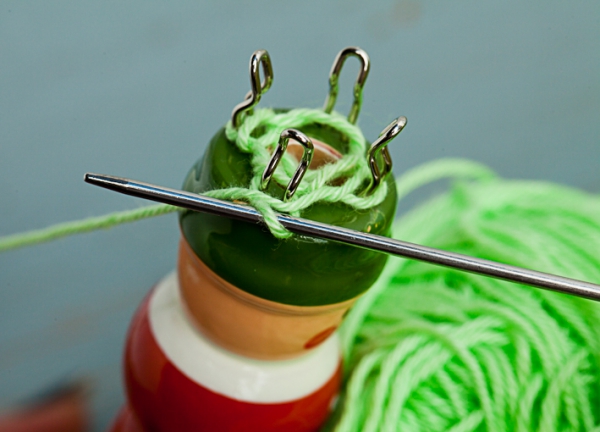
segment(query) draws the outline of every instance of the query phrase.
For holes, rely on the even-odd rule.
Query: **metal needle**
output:
[[[330,240],[363,248],[461,270],[468,272],[505,280],[600,301],[600,285],[527,269],[402,241],[381,236],[356,231],[300,218],[296,218],[280,214],[277,219],[285,227],[295,233]],[[125,194],[143,198],[192,210],[257,223],[263,222],[261,214],[253,208],[188,192],[112,176],[87,173],[84,178],[86,182]]]

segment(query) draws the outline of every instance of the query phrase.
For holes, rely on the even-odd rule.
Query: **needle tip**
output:
[[[117,191],[122,191],[127,188],[128,180],[117,177],[105,175],[90,173],[86,173],[84,176],[84,181],[87,183],[109,189]]]

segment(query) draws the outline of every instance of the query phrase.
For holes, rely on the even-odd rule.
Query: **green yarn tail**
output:
[[[0,252],[1,252],[51,241],[77,234],[103,229],[111,228],[124,223],[136,221],[177,211],[177,207],[164,204],[159,204],[126,211],[116,212],[101,216],[63,223],[58,224],[45,228],[7,236],[0,238]]]
[[[345,320],[342,333],[347,375],[344,390],[327,430],[339,432],[420,431],[600,431],[600,304],[586,300],[403,259],[390,259],[382,276],[356,305]],[[600,197],[557,185],[539,182],[494,180],[489,172],[480,166],[443,161],[419,167],[397,180],[401,197],[428,181],[445,177],[458,178],[451,191],[423,204],[396,222],[394,238],[594,282],[600,282]]]

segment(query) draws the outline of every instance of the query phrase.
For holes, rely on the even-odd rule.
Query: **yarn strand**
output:
[[[110,214],[57,224],[41,229],[0,237],[0,252],[11,250],[43,243],[69,236],[93,231],[101,229],[108,229],[123,224],[174,212],[180,208],[164,204],[157,205],[147,206],[137,209],[111,213]]]

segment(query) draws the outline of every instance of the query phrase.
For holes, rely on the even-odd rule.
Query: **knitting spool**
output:
[[[181,237],[176,274],[169,275],[154,288],[139,309],[130,328],[125,352],[125,377],[128,403],[116,419],[111,431],[317,431],[333,407],[340,383],[341,352],[336,331],[349,308],[377,279],[388,256],[338,243],[299,236],[278,239],[264,226],[204,213],[181,211],[180,218]],[[257,50],[250,59],[251,90],[233,111],[231,121],[213,137],[203,157],[194,164],[184,182],[183,189],[197,194],[244,187],[263,198],[293,205],[306,197],[309,179],[345,160],[349,168],[331,178],[320,188],[352,186],[351,202],[376,202],[361,209],[341,201],[318,200],[296,211],[301,217],[374,234],[389,235],[396,208],[396,189],[390,173],[391,161],[386,146],[405,126],[405,118],[396,119],[369,148],[355,124],[359,114],[363,87],[369,71],[369,58],[360,48],[347,48],[338,53],[330,74],[330,91],[323,110],[255,110],[257,104],[273,83],[273,68],[268,52]],[[354,87],[354,100],[347,120],[332,112],[338,95],[338,79],[343,63],[350,56],[358,57],[362,65]],[[249,124],[257,123],[244,140],[249,147],[253,140],[270,139],[261,172],[238,142]],[[354,178],[352,165],[347,157],[358,152],[365,176]],[[281,120],[292,121],[291,127],[279,128]],[[249,198],[241,204],[258,204]]]
[[[327,241],[318,241],[298,236],[283,240],[276,238],[264,228],[243,222],[195,212],[183,212],[180,218],[182,242],[178,268],[184,297],[189,305],[191,316],[209,338],[235,352],[255,358],[277,359],[301,355],[325,340],[340,324],[343,316],[360,295],[375,282],[387,259],[383,255]],[[213,189],[249,185],[253,174],[249,159],[226,135],[225,129],[221,129],[212,140],[204,157],[193,166],[184,183],[183,190],[203,194]],[[372,208],[358,211],[344,204],[316,203],[302,212],[302,217],[335,225],[387,236],[394,217],[396,198],[393,180],[388,178],[388,193],[383,202]],[[303,152],[298,133],[312,141],[314,154],[308,170],[339,160],[347,149],[347,139],[338,131],[327,125],[314,123],[301,126],[289,146],[290,153],[300,162]],[[365,52],[356,48],[347,48],[336,57],[330,79],[330,93],[326,105],[331,111],[337,95],[337,78],[343,62],[351,53],[360,57],[362,66],[355,88],[354,105],[348,120],[357,121],[362,89],[370,65]],[[265,71],[270,71],[268,55],[263,51],[254,54],[250,63],[251,86],[264,94],[272,81],[267,72],[261,88],[257,73],[259,59],[264,59]],[[273,196],[285,198],[286,186],[272,181],[267,183],[266,191]],[[248,114],[238,106],[232,112],[232,125],[238,124]],[[261,100],[258,95],[243,102],[246,111],[254,107],[246,102]],[[215,302],[202,301],[207,295]],[[229,315],[222,311],[236,311]]]

